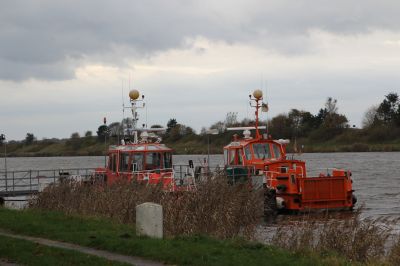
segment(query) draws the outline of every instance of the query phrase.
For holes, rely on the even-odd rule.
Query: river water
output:
[[[350,169],[353,173],[353,188],[358,199],[358,205],[364,204],[363,212],[363,216],[377,218],[381,217],[394,218],[400,218],[400,152],[394,152],[380,153],[317,153],[298,155],[293,157],[306,161],[309,175],[321,172],[325,172],[327,168],[339,168]],[[80,168],[94,168],[104,166],[105,159],[101,156],[95,156],[91,157],[41,157],[19,158],[7,158],[7,171],[24,170],[36,170],[57,169]],[[175,155],[173,158],[175,164],[187,164],[189,159],[192,159],[196,165],[200,164],[207,155]],[[218,165],[223,165],[223,155],[210,155],[211,167]],[[0,171],[4,170],[4,159],[0,157]]]

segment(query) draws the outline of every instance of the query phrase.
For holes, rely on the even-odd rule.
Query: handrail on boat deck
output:
[[[62,173],[68,173],[69,176],[73,175],[88,176],[92,175],[96,169],[92,168],[59,168],[57,169],[46,169],[24,170],[14,170],[0,171],[0,191],[7,192],[20,191],[18,192],[34,191],[38,191],[40,184],[45,184],[53,182],[57,182],[55,181],[62,176]]]

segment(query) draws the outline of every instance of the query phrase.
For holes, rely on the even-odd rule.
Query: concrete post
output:
[[[161,205],[153,203],[144,203],[136,206],[136,234],[139,236],[147,236],[155,238],[163,238],[163,210]]]

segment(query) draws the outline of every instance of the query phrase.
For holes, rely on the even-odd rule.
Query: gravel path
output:
[[[123,255],[117,254],[102,250],[76,245],[74,244],[57,241],[42,238],[13,234],[0,231],[0,235],[13,238],[26,240],[43,245],[65,249],[73,250],[75,251],[104,258],[108,260],[115,261],[140,266],[161,266],[166,264],[158,262],[148,260],[137,257]],[[0,265],[8,265],[6,264],[1,264],[6,262],[0,262]]]

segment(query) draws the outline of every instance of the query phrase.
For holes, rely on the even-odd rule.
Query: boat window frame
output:
[[[237,165],[243,165],[244,161],[243,154],[243,149],[241,148],[236,149],[237,151]]]
[[[169,169],[173,168],[172,153],[173,152],[160,152],[162,153],[163,161],[162,163],[163,169]],[[168,159],[167,161],[167,157],[169,157]],[[167,162],[169,163],[167,166]]]
[[[127,172],[131,171],[131,162],[130,164],[131,158],[131,153],[127,152],[120,152],[119,155],[119,172]],[[125,165],[124,162],[122,161],[124,157],[125,158]],[[121,167],[124,166],[126,167]]]
[[[108,167],[107,167],[111,172],[116,173],[117,167],[117,154],[115,153],[110,153],[109,156]]]
[[[243,149],[243,150],[246,160],[252,160],[253,156],[251,147],[250,146],[252,145],[246,145]]]
[[[144,153],[142,152],[131,152],[130,161],[131,168],[133,172],[140,171],[142,171],[144,168]],[[141,157],[139,161],[138,159],[134,157],[137,156],[139,158],[138,154]],[[141,163],[140,164],[137,162],[141,161]]]
[[[224,164],[227,165],[228,165],[229,159],[228,161],[229,149],[224,149]]]
[[[236,163],[236,157],[237,153],[236,149],[232,148],[233,149],[229,149],[229,165],[235,165]]]
[[[274,158],[273,155],[271,148],[271,143],[267,142],[268,143],[262,142],[260,143],[252,143],[253,156],[255,156],[252,158],[260,160],[270,159]],[[266,155],[265,152],[263,158],[259,157],[260,153],[258,151],[255,147],[256,145],[259,146],[259,145],[263,145],[264,147],[268,147],[268,155],[270,156],[264,156]],[[263,149],[263,152],[267,151]],[[256,151],[256,149],[257,150],[257,154]]]
[[[272,143],[272,150],[274,154],[274,158],[278,158],[277,159],[282,157],[282,153],[283,155],[282,150],[281,145],[280,145],[276,143]],[[278,155],[276,152],[277,150],[279,153]]]
[[[242,147],[236,147],[234,148],[225,149],[224,152],[224,160],[226,165],[243,165],[244,161],[243,151]]]
[[[162,168],[163,164],[163,158],[162,153],[164,152],[158,151],[146,151],[145,154],[144,159],[145,157],[144,164],[144,170],[147,171],[155,170],[160,169],[164,169]],[[148,169],[149,162],[148,164],[148,155],[152,155],[150,154],[158,154],[158,163],[155,168]],[[154,163],[150,164],[153,165],[154,165]]]

